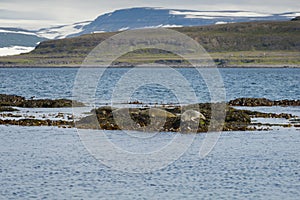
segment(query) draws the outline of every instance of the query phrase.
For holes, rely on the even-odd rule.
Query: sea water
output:
[[[300,195],[300,136],[299,128],[279,128],[269,131],[223,132],[213,150],[204,159],[198,155],[206,134],[190,135],[181,135],[182,140],[193,138],[193,143],[183,153],[180,157],[162,168],[144,173],[131,173],[117,170],[95,158],[86,147],[76,129],[66,129],[54,127],[38,127],[0,126],[0,199],[298,199]],[[242,97],[266,97],[274,100],[285,99],[300,99],[299,87],[300,69],[266,69],[220,69],[220,74],[225,86],[227,100]],[[9,69],[1,68],[0,73],[0,93],[21,95],[30,98],[73,98],[73,87],[78,69],[45,69],[41,68],[21,69]],[[169,103],[177,100],[171,90],[164,88],[160,85],[145,85],[136,90],[131,99],[147,103]],[[122,69],[112,68],[107,70],[96,88],[95,96],[102,105],[110,102],[111,92],[116,84],[129,69]],[[190,83],[198,98],[199,102],[206,102],[210,100],[205,81],[191,68],[177,69]],[[105,131],[106,136],[117,145],[133,151],[138,149],[128,138],[134,136],[131,132],[113,131]],[[172,141],[175,133],[157,133],[150,138],[140,137],[144,149],[160,150],[162,142]],[[274,108],[254,108],[259,110],[276,113],[285,112],[299,115],[299,108],[272,107]],[[164,74],[164,69],[139,69],[152,73]],[[131,157],[124,157],[125,161],[129,162]],[[167,160],[166,154],[159,159]],[[99,150],[108,151],[100,146]],[[172,77],[163,76],[167,79]]]

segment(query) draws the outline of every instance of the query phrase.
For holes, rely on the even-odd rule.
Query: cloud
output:
[[[53,0],[49,1],[43,0],[0,0],[0,18],[2,22],[6,20],[18,20],[20,19],[30,21],[41,21],[40,27],[45,26],[45,21],[54,22],[53,25],[60,24],[65,24],[82,21],[95,19],[99,15],[119,9],[133,7],[141,7],[145,6],[150,7],[157,7],[181,9],[202,10],[242,10],[263,12],[272,13],[279,13],[293,11],[300,11],[300,1],[288,0],[283,1],[281,0],[251,0],[253,1],[245,0],[226,0],[228,1],[220,0],[187,0],[183,1],[175,0],[132,0],[128,1],[120,0],[107,1],[101,0]]]
[[[40,20],[48,20],[52,19],[52,17],[46,13],[38,12],[34,12],[18,11],[2,9],[0,9],[0,19],[16,19],[25,20],[23,19],[32,20],[37,19],[37,15],[39,19]]]

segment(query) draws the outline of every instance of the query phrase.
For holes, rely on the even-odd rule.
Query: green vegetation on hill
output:
[[[273,65],[300,65],[300,21],[295,20],[293,21],[267,22],[256,22],[238,23],[197,27],[183,27],[174,29],[189,36],[201,44],[210,54],[218,64],[222,66]],[[17,56],[0,57],[0,66],[69,66],[80,65],[87,54],[98,44],[116,33],[95,33],[73,38],[46,41],[39,44],[35,50],[27,54]],[[165,52],[152,51],[152,53],[148,51],[139,51],[134,53],[130,53],[121,57],[117,62],[120,66],[123,63],[131,64],[144,62],[151,63],[158,63],[166,60],[170,63],[183,64],[178,56]]]

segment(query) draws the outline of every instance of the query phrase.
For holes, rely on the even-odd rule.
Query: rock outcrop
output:
[[[211,121],[211,113],[212,104],[205,103],[203,104],[196,104],[184,106],[173,106],[150,108],[123,108],[119,109],[107,106],[98,108],[93,110],[94,115],[88,116],[76,122],[76,128],[85,128],[111,130],[126,130],[149,131],[160,131],[183,132],[206,132],[209,130]],[[220,123],[225,120],[225,124],[220,124],[224,130],[247,130],[248,125],[251,123],[250,115],[244,111],[225,106],[226,117],[215,119],[220,121]],[[198,107],[198,109],[190,109]],[[215,127],[215,130],[220,130]]]
[[[232,106],[249,106],[253,107],[258,106],[300,106],[300,101],[298,100],[281,100],[275,101],[264,98],[240,98],[233,100],[229,101],[229,105]]]
[[[9,106],[21,107],[32,108],[53,108],[66,107],[70,107],[74,106],[77,107],[84,106],[84,104],[80,102],[67,99],[31,99],[29,100],[24,97],[13,95],[0,94],[0,107]]]
[[[66,99],[59,99],[55,100],[45,99],[33,99],[27,100],[22,96],[0,94],[0,110],[1,114],[0,124],[9,125],[34,126],[48,126],[71,127],[90,129],[117,130],[129,130],[150,132],[157,131],[192,133],[198,132],[221,131],[235,131],[256,130],[251,122],[251,118],[282,118],[290,120],[299,120],[296,116],[284,113],[278,114],[236,109],[231,106],[300,106],[300,100],[286,100],[274,101],[264,98],[241,98],[230,101],[228,104],[222,103],[203,103],[179,106],[170,105],[168,106],[163,105],[154,107],[133,107],[118,108],[106,106],[91,110],[92,115],[86,116],[75,122],[73,116],[60,120],[40,119],[15,113],[16,109],[10,106],[33,108],[42,107],[46,108],[80,106],[84,106],[84,104]],[[295,127],[299,124],[294,124]]]

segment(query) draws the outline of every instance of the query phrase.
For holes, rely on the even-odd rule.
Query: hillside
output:
[[[197,27],[183,27],[174,29],[187,35],[199,42],[212,56],[220,65],[278,65],[300,65],[300,21],[294,21],[253,22],[205,26]],[[79,65],[87,54],[97,45],[102,41],[117,33],[98,33],[83,35],[78,37],[58,40],[51,40],[40,43],[35,50],[27,54],[23,54],[19,56],[0,57],[0,66],[66,66]],[[125,56],[120,59],[122,63],[137,63],[134,59],[135,56],[139,58],[139,62],[154,62],[165,57],[166,53],[154,53],[152,57],[148,55],[149,53],[138,52],[129,56]],[[176,56],[168,55],[168,59],[178,59]],[[141,60],[142,54],[147,54],[145,60]]]

